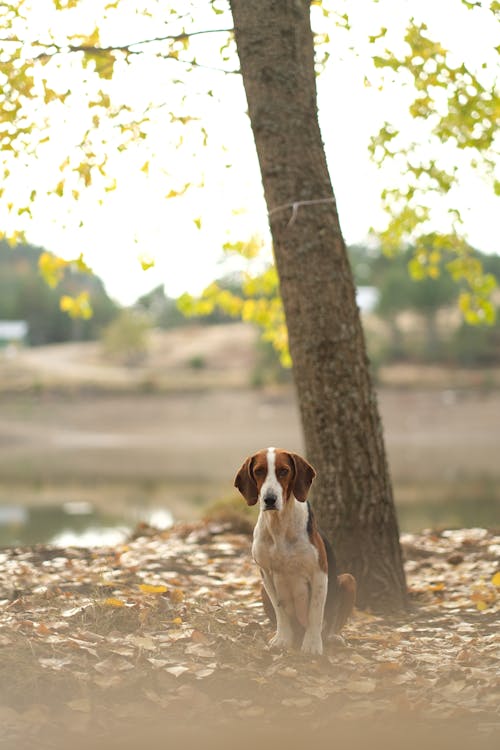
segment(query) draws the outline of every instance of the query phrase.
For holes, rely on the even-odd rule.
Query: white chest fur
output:
[[[320,569],[318,549],[311,543],[307,532],[308,510],[307,505],[292,498],[282,511],[261,511],[254,532],[252,554],[261,570],[264,586],[275,611],[277,626],[276,634],[270,642],[272,646],[288,648],[293,644],[295,628],[294,622],[298,622],[304,629],[302,652],[321,655],[323,648],[321,635],[327,588],[327,574]]]
[[[300,503],[293,498],[290,502],[291,507],[279,514],[272,511],[261,511],[254,533],[252,556],[261,569],[266,587],[272,586],[276,595],[276,602],[290,617],[295,616],[305,627],[307,623],[307,612],[309,608],[310,593],[314,577],[318,575],[318,551],[310,542],[307,532],[308,509],[306,504]]]
[[[252,555],[259,567],[270,573],[288,574],[291,576],[298,573],[302,575],[312,574],[318,568],[318,553],[316,549],[311,543],[307,534],[307,507],[300,503],[300,509],[291,522],[275,519],[273,511],[264,511],[260,513],[254,532]],[[294,501],[298,506],[298,502]]]

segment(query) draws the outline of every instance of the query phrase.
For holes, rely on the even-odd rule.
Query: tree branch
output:
[[[76,52],[80,51],[98,53],[100,52],[105,53],[116,51],[128,52],[132,54],[139,54],[131,49],[133,47],[165,41],[182,41],[198,35],[217,33],[234,33],[234,28],[222,28],[218,29],[212,29],[200,30],[173,35],[168,35],[131,42],[125,45],[111,45],[104,47],[98,47],[87,45],[69,45],[65,47],[59,45],[54,42],[46,43],[40,42],[36,42],[36,46],[46,49],[55,49],[53,53],[44,52],[33,59],[39,59],[61,53],[68,52]],[[7,38],[0,38],[0,42],[14,43],[23,45],[25,43],[21,39],[13,37]]]
[[[190,32],[186,32],[176,35],[170,35],[129,43],[128,47],[151,43],[159,41],[164,41],[168,40],[175,41],[182,41],[188,38],[204,34],[219,33],[234,33],[234,28],[223,28],[219,29],[213,29],[201,30]]]
[[[234,33],[234,28],[212,29],[200,30],[173,35],[168,35],[131,42],[125,45],[109,45],[105,47],[84,44],[60,46],[53,42],[49,43],[37,42],[36,47],[46,50],[33,57],[33,61],[41,61],[49,59],[59,54],[82,52],[95,55],[119,52],[126,54],[142,54],[142,50],[136,50],[132,48],[164,41],[182,41],[201,34]],[[240,73],[239,69],[231,70],[205,65],[194,60],[184,60],[172,55],[158,53],[165,59],[171,59],[183,64],[229,74]],[[17,38],[0,38],[0,42],[24,45],[23,41]]]

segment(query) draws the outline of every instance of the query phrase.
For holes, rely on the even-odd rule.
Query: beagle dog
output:
[[[276,632],[269,646],[287,649],[299,644],[303,653],[317,655],[323,654],[323,637],[340,633],[353,609],[356,593],[356,581],[351,574],[337,575],[335,559],[330,543],[319,531],[307,496],[316,472],[306,460],[297,454],[271,447],[260,451],[245,460],[235,479],[235,485],[250,506],[259,503],[259,514],[253,537],[252,556],[260,569],[263,583],[262,594],[264,609],[276,628]]]

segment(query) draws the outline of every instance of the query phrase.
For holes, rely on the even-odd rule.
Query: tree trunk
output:
[[[313,40],[307,0],[230,0],[244,85],[261,170],[289,336],[290,350],[308,457],[318,471],[313,501],[321,526],[333,542],[340,570],[354,573],[359,585],[358,606],[394,612],[406,606],[406,591],[397,524],[379,414],[371,380],[352,274],[341,232],[317,117]],[[348,109],[348,103],[339,102],[339,111]]]

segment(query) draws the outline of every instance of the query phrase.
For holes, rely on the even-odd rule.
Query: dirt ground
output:
[[[124,544],[91,550],[41,546],[4,549],[0,554],[0,722],[0,746],[10,749],[53,750],[60,748],[164,748],[178,745],[184,748],[304,748],[312,743],[323,747],[440,749],[445,750],[497,750],[500,733],[498,613],[500,606],[499,536],[482,528],[402,536],[410,606],[408,611],[385,616],[357,610],[344,630],[345,642],[325,641],[323,656],[313,658],[296,651],[274,651],[267,646],[273,631],[265,617],[260,599],[260,577],[250,555],[250,537],[218,524],[180,524],[162,535],[143,528]]]

